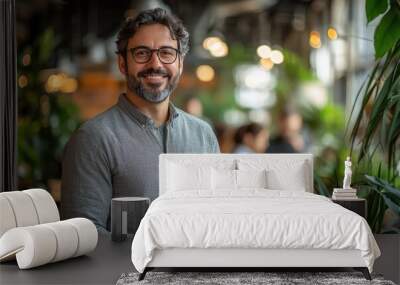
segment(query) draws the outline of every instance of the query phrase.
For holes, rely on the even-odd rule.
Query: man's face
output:
[[[157,52],[153,52],[150,59],[147,63],[136,63],[129,49],[140,47],[147,47],[151,49],[158,49],[162,47],[170,47],[178,49],[177,41],[171,38],[170,30],[165,26],[158,24],[146,25],[139,28],[135,35],[129,39],[126,57],[126,64],[121,69],[121,57],[120,60],[120,67],[122,72],[126,74],[128,89],[146,100],[153,103],[159,103],[168,98],[177,85],[182,71],[182,59],[179,54],[174,62],[170,64],[162,63],[158,57]]]

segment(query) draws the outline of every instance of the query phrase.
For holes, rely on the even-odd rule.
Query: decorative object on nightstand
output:
[[[357,189],[350,189],[334,188],[333,194],[332,195],[332,199],[336,199],[341,200],[341,199],[350,200],[356,200],[358,199],[357,194]]]
[[[150,199],[145,197],[120,197],[112,199],[111,208],[111,236],[113,241],[124,241],[127,237],[130,234],[134,235],[139,227],[140,222],[147,210],[150,204]]]
[[[351,180],[352,172],[351,168],[352,164],[349,156],[346,160],[344,163],[345,163],[345,167],[343,184],[343,188],[334,188],[332,199],[336,199],[341,200],[339,199],[353,200],[358,199],[357,196],[357,189],[351,188]]]
[[[340,205],[345,208],[352,211],[365,218],[367,217],[367,204],[365,199],[357,198],[353,198],[351,199],[332,199],[333,202]]]

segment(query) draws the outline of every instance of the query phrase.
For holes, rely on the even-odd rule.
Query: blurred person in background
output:
[[[215,124],[215,128],[214,128],[216,135],[220,148],[220,152],[223,153],[231,153],[234,147],[233,136],[234,136],[234,132],[235,130],[231,127],[227,126],[225,123],[220,122]]]
[[[278,129],[277,131],[277,135],[272,138],[269,143],[269,146],[266,151],[268,153],[298,153],[304,151],[304,140],[301,132],[303,124],[302,116],[291,108],[286,108],[279,113],[277,125]]]
[[[192,96],[188,96],[184,102],[183,110],[187,112],[187,113],[206,121],[213,129],[215,133],[215,129],[213,124],[211,120],[206,117],[203,116],[203,104],[198,97]]]
[[[197,97],[193,96],[188,96],[185,101],[183,109],[188,113],[192,115],[200,118],[203,117],[203,107],[202,103]]]
[[[250,153],[264,153],[268,145],[268,139],[269,135],[267,130],[259,124],[255,123],[250,123],[245,125],[238,128],[234,136],[234,140],[235,146],[233,153],[243,154]]]

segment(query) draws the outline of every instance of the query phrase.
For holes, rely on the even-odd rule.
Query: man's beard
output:
[[[133,75],[128,73],[127,78],[127,83],[128,89],[147,101],[154,103],[159,103],[165,101],[170,95],[176,87],[178,83],[180,75],[176,74],[173,78],[165,69],[156,69],[151,68],[145,70],[138,73],[137,78]],[[163,89],[159,91],[157,90],[158,86],[154,85],[154,89],[150,88],[146,88],[142,82],[138,79],[147,75],[152,75],[156,75],[167,76],[168,81],[167,82],[167,86]]]

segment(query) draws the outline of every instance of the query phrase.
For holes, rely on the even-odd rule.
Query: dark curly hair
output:
[[[239,145],[243,143],[244,138],[246,134],[250,134],[254,136],[257,136],[263,129],[263,128],[260,124],[254,123],[249,123],[238,128],[235,133],[233,138],[236,145]]]
[[[165,10],[160,8],[155,9],[145,10],[140,13],[134,18],[130,17],[126,19],[118,33],[116,42],[117,48],[117,52],[115,53],[122,55],[126,59],[127,46],[129,40],[137,31],[142,25],[160,24],[166,26],[170,31],[172,38],[178,42],[178,49],[183,58],[189,50],[189,34],[186,29],[178,18],[172,14],[168,14]]]

